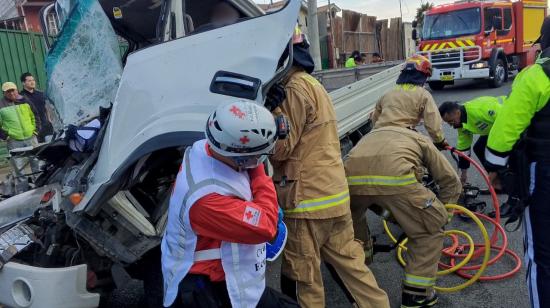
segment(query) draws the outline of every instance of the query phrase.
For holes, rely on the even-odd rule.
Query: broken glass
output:
[[[55,107],[64,125],[72,124],[77,125],[98,115],[100,106],[109,107],[114,101],[122,71],[118,39],[109,21],[97,0],[82,0],[77,2],[65,0],[59,0],[58,5],[62,28],[58,37],[48,54],[46,61],[46,69],[48,78],[47,91],[48,97]]]

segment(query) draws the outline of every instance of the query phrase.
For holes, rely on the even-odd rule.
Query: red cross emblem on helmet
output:
[[[230,110],[230,112],[231,112],[237,117],[241,119],[245,119],[244,118],[246,114],[242,111],[236,106],[234,104]]]
[[[407,59],[405,65],[410,65],[412,64],[416,70],[421,72],[428,76],[429,78],[432,74],[432,65],[428,58],[425,57],[421,55],[416,54],[414,55],[413,55]]]
[[[245,145],[250,142],[250,139],[246,136],[244,136],[239,139],[242,144]]]

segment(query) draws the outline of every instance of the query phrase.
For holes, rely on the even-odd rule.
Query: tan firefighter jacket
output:
[[[408,128],[414,128],[423,118],[425,128],[431,137],[434,143],[441,143],[445,138],[442,128],[442,120],[437,106],[430,93],[422,87],[408,84],[398,85],[392,90],[384,95],[379,101],[371,117],[375,129],[387,126],[396,126]]]
[[[324,87],[312,76],[301,70],[292,72],[285,84],[286,99],[281,106],[282,113],[289,118],[290,134],[286,139],[277,141],[274,153],[270,159],[274,169],[274,174],[273,178],[277,192],[280,205],[284,210],[285,216],[291,218],[299,218],[322,219],[338,217],[349,213],[349,193],[341,156],[336,117],[332,102]]]
[[[423,173],[426,168],[440,188],[439,200],[444,203],[454,203],[460,195],[462,188],[458,177],[452,166],[440,151],[424,136],[419,133],[409,129],[398,127],[383,127],[374,130],[364,137],[350,153],[345,163],[346,172],[351,195],[385,195],[406,194],[417,189],[421,185]]]

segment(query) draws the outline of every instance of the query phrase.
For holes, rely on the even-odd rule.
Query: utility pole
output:
[[[307,0],[308,6],[308,35],[310,43],[310,47],[309,50],[315,64],[315,70],[322,70],[320,51],[319,34],[317,10],[317,0]]]
[[[329,54],[329,58],[330,64],[329,68],[336,68],[336,63],[335,59],[336,49],[334,45],[335,44],[334,39],[333,23],[332,16],[332,7],[331,0],[328,0],[329,23],[330,25],[330,40],[329,44],[331,49],[331,51]]]

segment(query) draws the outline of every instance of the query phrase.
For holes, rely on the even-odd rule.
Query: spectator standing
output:
[[[14,82],[5,82],[2,86],[2,91],[4,96],[0,101],[0,129],[7,142],[7,146],[9,151],[14,149],[32,146],[37,143],[36,141],[37,127],[40,127],[40,118],[36,117],[31,105],[24,101],[25,98],[20,96],[18,92],[17,87]],[[17,177],[21,177],[25,166],[29,160],[33,174],[39,171],[38,165],[38,161],[34,159],[12,157],[11,162],[14,172]]]
[[[23,87],[21,94],[25,97],[25,101],[29,103],[33,108],[35,112],[35,116],[39,118],[41,125],[37,127],[37,140],[41,143],[46,141],[46,136],[53,135],[53,127],[49,119],[47,110],[46,105],[46,101],[44,93],[36,89],[36,83],[35,79],[33,75],[27,72],[21,75],[21,80]]]

